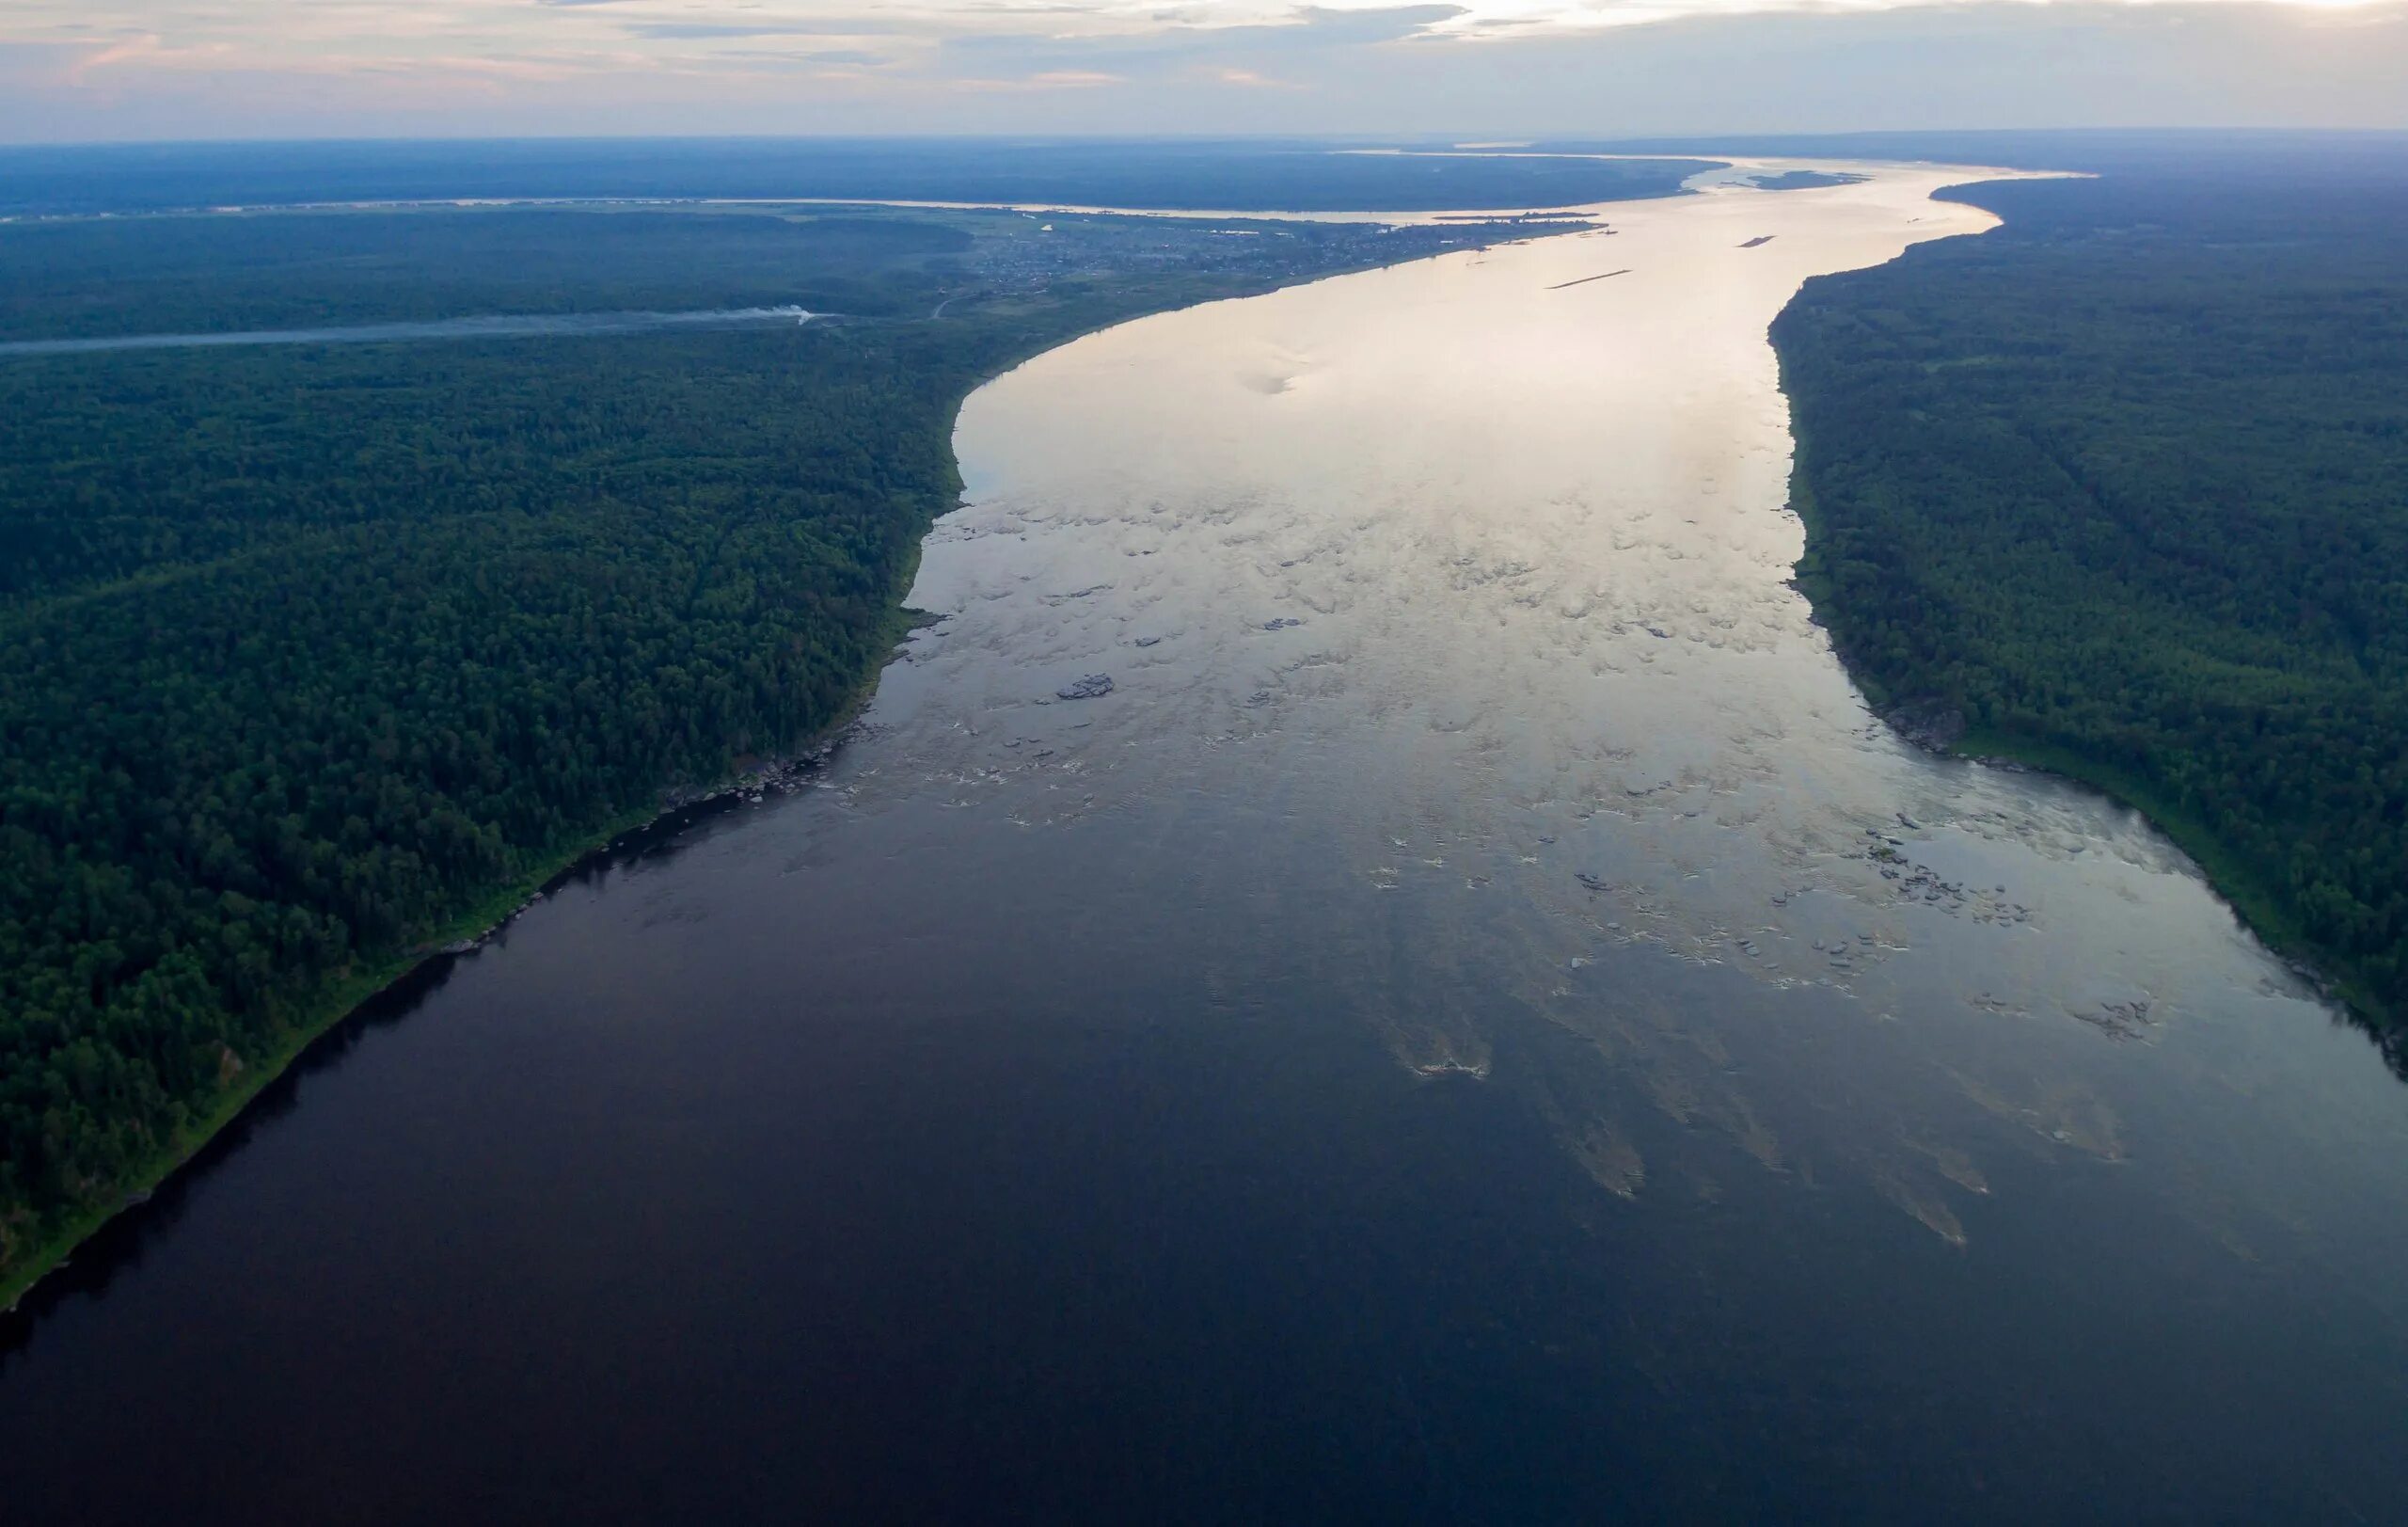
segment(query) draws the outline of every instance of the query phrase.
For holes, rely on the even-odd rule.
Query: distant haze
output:
[[[1885,4],[1873,0],[1475,0],[1465,5],[1298,6],[1269,0],[965,0],[922,6],[832,0],[12,0],[0,10],[0,142],[278,136],[779,133],[1477,133],[1489,136],[2117,125],[2408,127],[2408,4]]]

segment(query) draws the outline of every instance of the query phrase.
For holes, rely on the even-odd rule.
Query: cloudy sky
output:
[[[992,0],[888,4],[868,0],[0,0],[0,142],[181,137],[665,133],[1165,133],[1328,132],[1593,135],[1876,128],[2084,125],[2408,125],[2408,1],[1958,0],[1474,0],[1412,5],[1222,0]]]

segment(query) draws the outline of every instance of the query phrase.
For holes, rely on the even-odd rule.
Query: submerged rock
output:
[[[1100,697],[1111,693],[1116,686],[1110,675],[1093,674],[1085,676],[1055,691],[1057,697],[1064,700],[1076,700]]]

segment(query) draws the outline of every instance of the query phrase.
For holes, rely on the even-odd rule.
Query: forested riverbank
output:
[[[920,537],[959,492],[949,439],[956,409],[978,381],[1067,338],[1136,314],[1474,243],[1495,230],[1295,229],[1274,241],[1162,222],[1065,219],[1057,230],[1008,215],[587,215],[487,212],[312,219],[45,225],[0,257],[48,271],[71,331],[440,314],[446,310],[608,310],[637,292],[663,306],[841,297],[851,322],[602,337],[45,357],[0,364],[0,1305],[225,1122],[317,1032],[437,945],[493,919],[592,845],[755,758],[782,754],[842,718],[892,647]],[[8,326],[27,333],[43,304],[19,287]],[[698,257],[741,248],[737,274]]]
[[[2127,159],[2095,180],[1981,183],[1951,193],[2004,217],[1991,234],[1918,247],[1893,264],[1813,280],[1772,329],[1797,424],[1796,502],[1809,532],[1798,581],[1877,705],[1944,746],[2033,762],[2100,786],[2154,817],[2270,942],[2321,967],[2401,1063],[2400,1020],[2408,1015],[2408,179],[2394,159],[2326,162],[2310,147],[2234,164]]]

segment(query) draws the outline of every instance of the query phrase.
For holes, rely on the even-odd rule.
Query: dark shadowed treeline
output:
[[[2125,165],[2097,181],[1990,183],[1958,193],[2007,219],[1991,234],[1920,247],[1891,266],[1814,280],[1774,326],[1799,438],[1798,501],[1811,533],[1800,579],[1876,699],[1963,717],[1967,748],[2036,759],[2106,786],[2159,818],[2270,937],[2323,963],[2364,1010],[2397,1021],[2408,1012],[2408,145],[2379,165],[2321,166],[2311,151],[2226,177],[2213,163]]]

